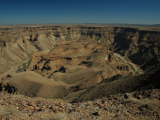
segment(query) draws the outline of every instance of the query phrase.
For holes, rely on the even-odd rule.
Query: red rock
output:
[[[63,109],[61,108],[58,109],[60,110],[58,111],[63,112]]]
[[[34,110],[34,108],[35,107],[31,106],[28,108]]]
[[[79,112],[80,110],[80,108],[75,108],[75,112]]]
[[[72,106],[70,107],[75,108],[77,106]]]
[[[2,114],[1,119],[5,118]]]
[[[67,111],[69,111],[69,108],[64,109]]]
[[[22,103],[21,99],[19,102],[18,100],[18,104],[21,104]]]
[[[98,102],[96,103],[99,105],[102,103]]]
[[[9,103],[9,107],[12,107],[11,103],[10,105]]]
[[[126,103],[126,108],[128,108],[128,105]]]
[[[103,104],[101,104],[100,107],[103,108],[106,106]]]
[[[40,107],[34,107],[34,111],[35,110],[39,111],[40,109]]]
[[[20,107],[19,109],[20,111],[23,110],[23,107]]]
[[[33,102],[29,102],[28,105],[31,106],[36,106],[35,102],[31,101]]]
[[[59,106],[61,104],[59,103],[55,103],[56,106]]]

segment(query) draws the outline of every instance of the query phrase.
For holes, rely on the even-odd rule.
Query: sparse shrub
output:
[[[135,70],[131,64],[128,64],[132,70],[135,74],[139,74],[139,72]]]

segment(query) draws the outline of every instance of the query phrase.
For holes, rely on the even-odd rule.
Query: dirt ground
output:
[[[38,97],[39,98],[33,98],[27,97],[23,95],[13,95],[6,93],[4,93],[0,92],[0,115],[2,120],[15,120],[13,119],[22,120],[44,120],[79,120],[92,120],[96,119],[101,120],[114,120],[112,119],[118,120],[116,119],[125,120],[156,120],[160,119],[160,90],[158,89],[155,89],[151,90],[146,90],[138,92],[127,93],[123,94],[111,95],[107,97],[103,97],[102,99],[95,99],[95,100],[78,103],[70,103],[63,101],[59,99],[46,99]]]

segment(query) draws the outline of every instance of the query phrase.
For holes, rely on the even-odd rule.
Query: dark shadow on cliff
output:
[[[111,78],[107,79],[101,83],[89,89],[82,93],[81,94],[78,98],[72,101],[73,102],[80,102],[84,101],[93,100],[98,98],[107,97],[107,96],[116,94],[125,93],[136,91],[146,90],[151,89],[160,89],[160,79],[159,81],[160,75],[160,66],[154,73],[154,71],[152,72],[139,75],[132,75],[122,76],[118,76]]]

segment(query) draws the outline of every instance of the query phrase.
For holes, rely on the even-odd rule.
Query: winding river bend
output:
[[[117,53],[114,53],[114,56],[117,57],[124,62],[124,64],[128,65],[130,68],[130,69],[133,73],[134,74],[142,74],[143,72],[140,68],[129,60],[127,59],[129,58],[124,58],[124,57]],[[19,72],[17,71],[21,72],[21,69],[22,71],[24,67],[22,64],[19,69],[19,66],[18,68],[16,67],[11,68],[11,69],[6,72],[2,74],[0,74],[0,78],[2,79],[6,77],[8,75],[13,74]],[[27,60],[27,62],[25,64],[29,62]]]
[[[127,59],[129,58],[124,58],[124,57],[117,53],[114,53],[114,57],[115,56],[122,60],[125,64],[129,66],[131,71],[134,73],[132,74],[140,74],[144,72],[139,68],[138,67],[138,66],[133,63],[129,60]]]

